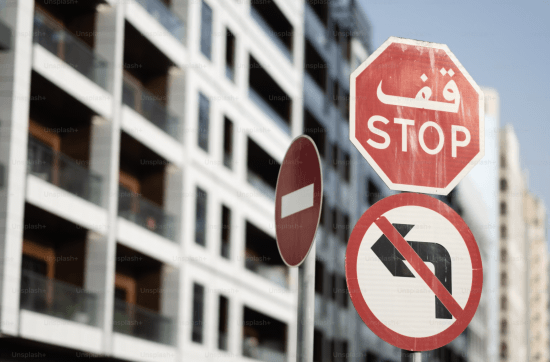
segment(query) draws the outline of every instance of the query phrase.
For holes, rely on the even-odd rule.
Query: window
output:
[[[343,218],[343,222],[344,224],[342,225],[344,230],[343,235],[343,240],[344,244],[347,244],[349,239],[350,226],[350,222],[349,217],[347,214],[344,214]]]
[[[206,246],[206,228],[207,206],[207,193],[203,190],[197,187],[196,192],[196,218],[195,241],[196,243],[202,246]]]
[[[368,179],[367,180],[367,191],[366,189],[367,197],[367,201],[369,205],[372,205],[376,203],[381,197],[380,189],[378,187],[370,178]]]
[[[343,342],[342,340],[341,347],[342,351],[341,357],[342,355],[341,361],[348,361],[348,342],[344,340]]]
[[[507,227],[505,225],[501,225],[500,228],[501,238],[503,239],[507,239]]]
[[[505,178],[501,178],[500,181],[500,190],[504,192],[505,191],[507,191],[508,187],[507,180]]]
[[[305,48],[305,63],[304,67],[306,72],[322,91],[323,93],[327,93],[327,87],[328,65],[321,56],[316,50],[314,46],[306,39]]]
[[[209,110],[210,102],[208,98],[203,94],[199,92],[199,112],[198,127],[199,125],[198,134],[198,146],[205,151],[208,152],[209,144],[209,136],[208,138],[209,130]]]
[[[313,349],[314,347],[313,357],[313,361],[316,362],[322,362],[323,360],[323,332],[315,328],[314,333],[314,342]]]
[[[223,204],[222,209],[222,215],[221,246],[221,256],[228,259],[230,258],[230,236],[231,228],[230,230],[231,220],[231,210]]]
[[[316,145],[318,149],[320,155],[324,160],[325,154],[325,147],[326,135],[327,131],[307,109],[304,112],[304,133],[312,138]]]
[[[505,202],[501,202],[500,205],[500,214],[502,215],[506,215],[507,213],[507,204]]]
[[[506,158],[504,154],[501,154],[500,157],[500,167],[503,169],[507,168],[506,167]]]
[[[501,320],[500,332],[502,335],[506,335],[507,333],[507,321],[504,319]]]
[[[507,311],[507,300],[506,296],[502,296],[501,299],[501,310],[505,311],[506,309]]]
[[[507,359],[508,352],[507,349],[507,344],[505,342],[501,342],[500,351],[500,355],[501,359]]]
[[[503,248],[501,250],[501,262],[506,262],[507,258],[507,250]]]
[[[204,0],[202,1],[201,16],[201,34],[200,45],[202,54],[206,56],[211,61],[212,41],[212,29],[213,13],[211,8]]]
[[[218,333],[218,349],[228,351],[228,334],[229,312],[229,303],[228,298],[220,295],[219,300],[219,310]]]
[[[231,31],[228,28],[226,31],[226,55],[225,53],[226,59],[226,77],[234,82],[235,62],[235,55],[236,41],[235,37]]]
[[[342,307],[346,308],[348,307],[348,303],[349,293],[346,280],[345,277],[341,277],[341,284],[343,287],[343,295],[341,301],[342,299]]]
[[[339,152],[337,144],[335,142],[332,147],[332,160],[333,168],[337,170],[338,168]]]
[[[502,272],[501,275],[501,285],[502,287],[506,287],[507,285],[507,276],[506,272]]]
[[[348,153],[344,153],[344,163],[343,176],[346,182],[350,182],[351,174],[351,159],[349,154]]]
[[[337,108],[339,107],[339,89],[338,82],[335,80],[333,80],[332,98],[334,106]]]
[[[232,168],[233,154],[233,122],[226,117],[225,116],[224,123],[224,142],[223,147],[224,151],[223,160],[224,166],[230,169]]]
[[[198,343],[203,343],[203,329],[204,321],[203,317],[204,311],[204,287],[194,282],[193,295],[193,313],[192,336],[192,341]]]

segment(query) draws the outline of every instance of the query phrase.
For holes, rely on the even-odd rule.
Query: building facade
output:
[[[499,270],[499,297],[500,301],[499,330],[499,351],[500,361],[528,361],[529,320],[528,315],[528,257],[529,253],[524,220],[524,198],[526,186],[524,175],[521,166],[519,151],[519,143],[511,126],[507,125],[501,130],[500,139],[500,172],[499,187],[500,191],[499,206],[500,249],[499,254],[500,265]]]
[[[242,360],[287,361],[295,359],[297,330],[297,270],[287,268],[278,255],[273,222],[274,192],[280,163],[292,139],[304,132],[316,141],[322,158],[325,187],[323,218],[317,235],[315,361],[398,361],[400,351],[377,338],[359,319],[347,295],[344,270],[345,247],[353,224],[369,206],[390,193],[348,140],[349,74],[370,54],[370,26],[358,4],[352,1],[308,2],[288,0],[262,1],[198,0],[111,0],[73,1],[23,0],[6,2],[0,13],[0,20],[13,33],[12,42],[0,50],[1,77],[0,114],[0,163],[3,168],[0,240],[0,301],[1,359],[22,361],[31,356],[53,361],[82,357],[108,361]]]
[[[545,207],[541,200],[531,193],[526,191],[524,202],[524,213],[526,228],[526,236],[529,247],[529,255],[528,255],[529,267],[529,362],[542,361],[548,361],[550,356],[549,321],[548,305],[549,301],[548,286],[548,255],[546,221],[547,220]]]

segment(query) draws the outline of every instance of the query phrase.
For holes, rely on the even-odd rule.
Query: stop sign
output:
[[[447,195],[484,155],[484,110],[483,93],[446,45],[391,37],[370,56],[350,77],[350,139],[391,190],[407,191]]]

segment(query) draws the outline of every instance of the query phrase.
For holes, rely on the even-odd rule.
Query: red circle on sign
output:
[[[286,153],[279,171],[276,188],[275,203],[275,218],[276,238],[278,249],[283,260],[287,265],[292,267],[299,266],[306,258],[312,245],[319,222],[322,203],[323,185],[319,153],[314,142],[309,136],[301,135],[294,139]]]
[[[351,299],[358,313],[364,322],[374,333],[385,341],[401,349],[412,351],[424,351],[436,349],[449,343],[464,331],[472,319],[477,309],[481,296],[483,281],[483,272],[480,252],[472,232],[462,218],[450,207],[443,202],[427,195],[412,193],[404,193],[388,197],[378,202],[368,209],[360,218],[352,231],[346,252],[346,278]],[[458,319],[445,330],[432,336],[426,337],[412,337],[403,335],[394,331],[382,323],[369,308],[364,299],[360,289],[357,274],[357,259],[360,245],[365,234],[380,216],[393,209],[405,206],[417,206],[426,208],[438,213],[447,219],[456,229],[460,234],[466,245],[472,264],[472,284],[469,297],[460,319]]]

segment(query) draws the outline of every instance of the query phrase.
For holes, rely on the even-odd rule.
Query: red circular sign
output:
[[[352,302],[365,324],[379,337],[398,348],[413,351],[433,350],[449,343],[464,331],[474,316],[480,300],[483,281],[482,261],[477,244],[471,231],[459,215],[443,202],[430,196],[413,193],[403,193],[383,199],[368,209],[357,222],[351,234],[346,253],[346,278]],[[409,240],[422,237],[420,235],[432,235],[441,243],[436,243]],[[396,286],[401,289],[394,292],[394,297],[399,294],[399,300],[384,297]],[[449,273],[444,278],[438,275],[438,263],[444,263],[443,273]],[[438,315],[438,300],[449,315]],[[434,266],[435,272],[425,264],[429,261]],[[446,230],[450,230],[443,239],[440,234]],[[407,290],[416,291],[403,297]],[[437,254],[437,247],[446,252]],[[413,235],[409,230],[416,230],[420,231]],[[435,294],[435,313],[432,307]],[[449,289],[449,279],[453,283]],[[411,283],[416,283],[414,288]]]
[[[484,155],[484,110],[483,93],[446,45],[392,37],[371,55],[351,76],[350,138],[352,142],[391,189],[396,190],[447,195]]]
[[[276,186],[275,207],[275,221],[277,245],[283,261],[289,266],[299,266],[305,259],[312,245],[319,222],[322,202],[323,189],[322,174],[318,150],[313,140],[308,136],[303,135],[294,139],[287,151],[280,169]]]

